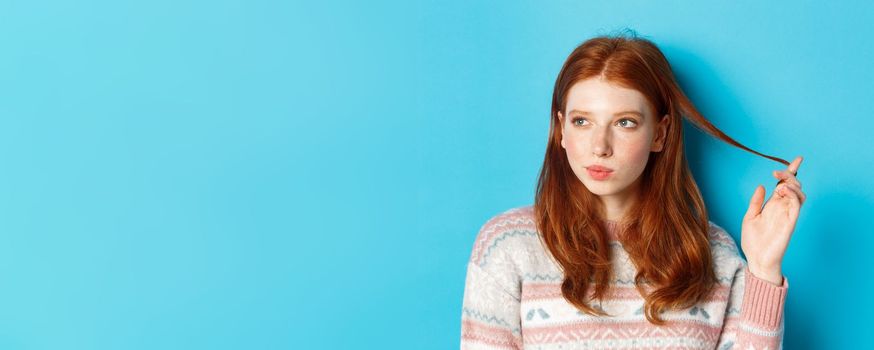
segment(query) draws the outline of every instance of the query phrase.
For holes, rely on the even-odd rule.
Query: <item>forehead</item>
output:
[[[568,92],[565,111],[569,112],[574,110],[587,112],[594,114],[606,114],[611,115],[616,112],[629,110],[638,111],[645,115],[649,114],[649,107],[647,99],[643,94],[636,90],[623,87],[600,78],[591,78],[575,83]]]

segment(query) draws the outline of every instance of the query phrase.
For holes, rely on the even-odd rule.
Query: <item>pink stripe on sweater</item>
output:
[[[578,322],[564,325],[540,327],[527,327],[524,331],[526,344],[543,344],[559,342],[590,340],[652,338],[680,337],[700,339],[710,342],[715,342],[722,331],[722,327],[709,325],[701,322],[682,320],[667,320],[664,326],[656,327],[644,320],[638,321],[606,322],[602,320],[591,322]]]
[[[563,298],[560,283],[528,283],[523,285],[521,297],[523,301],[529,301],[554,298]],[[634,286],[620,286],[615,284],[610,286],[605,296],[604,300],[638,300],[642,298],[639,291]],[[715,285],[711,292],[705,299],[705,301],[723,301],[728,299],[730,291],[730,285]],[[593,296],[594,290],[589,288],[589,297]]]
[[[505,328],[483,323],[479,321],[471,319],[464,319],[462,322],[462,342],[469,341],[476,341],[497,347],[516,348],[521,348],[523,345],[517,342],[517,337],[509,330]]]

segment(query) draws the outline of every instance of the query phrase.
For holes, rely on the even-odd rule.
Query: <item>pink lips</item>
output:
[[[586,168],[588,173],[593,179],[598,180],[604,180],[608,178],[612,174],[613,170],[612,169],[597,165],[593,165]]]

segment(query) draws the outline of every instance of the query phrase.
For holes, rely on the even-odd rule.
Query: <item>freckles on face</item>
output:
[[[566,107],[562,113],[562,144],[566,151],[570,165],[577,176],[594,193],[604,193],[621,191],[633,183],[643,173],[650,155],[655,129],[655,117],[647,100],[640,92],[619,86],[597,78],[591,78],[575,83],[568,92]],[[614,170],[607,179],[596,180],[588,173],[586,167],[597,164]]]

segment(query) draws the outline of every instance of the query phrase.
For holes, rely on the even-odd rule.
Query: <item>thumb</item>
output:
[[[761,213],[762,207],[764,200],[765,194],[765,190],[762,185],[758,185],[755,190],[751,199],[749,205],[745,218],[751,218],[756,216]]]

